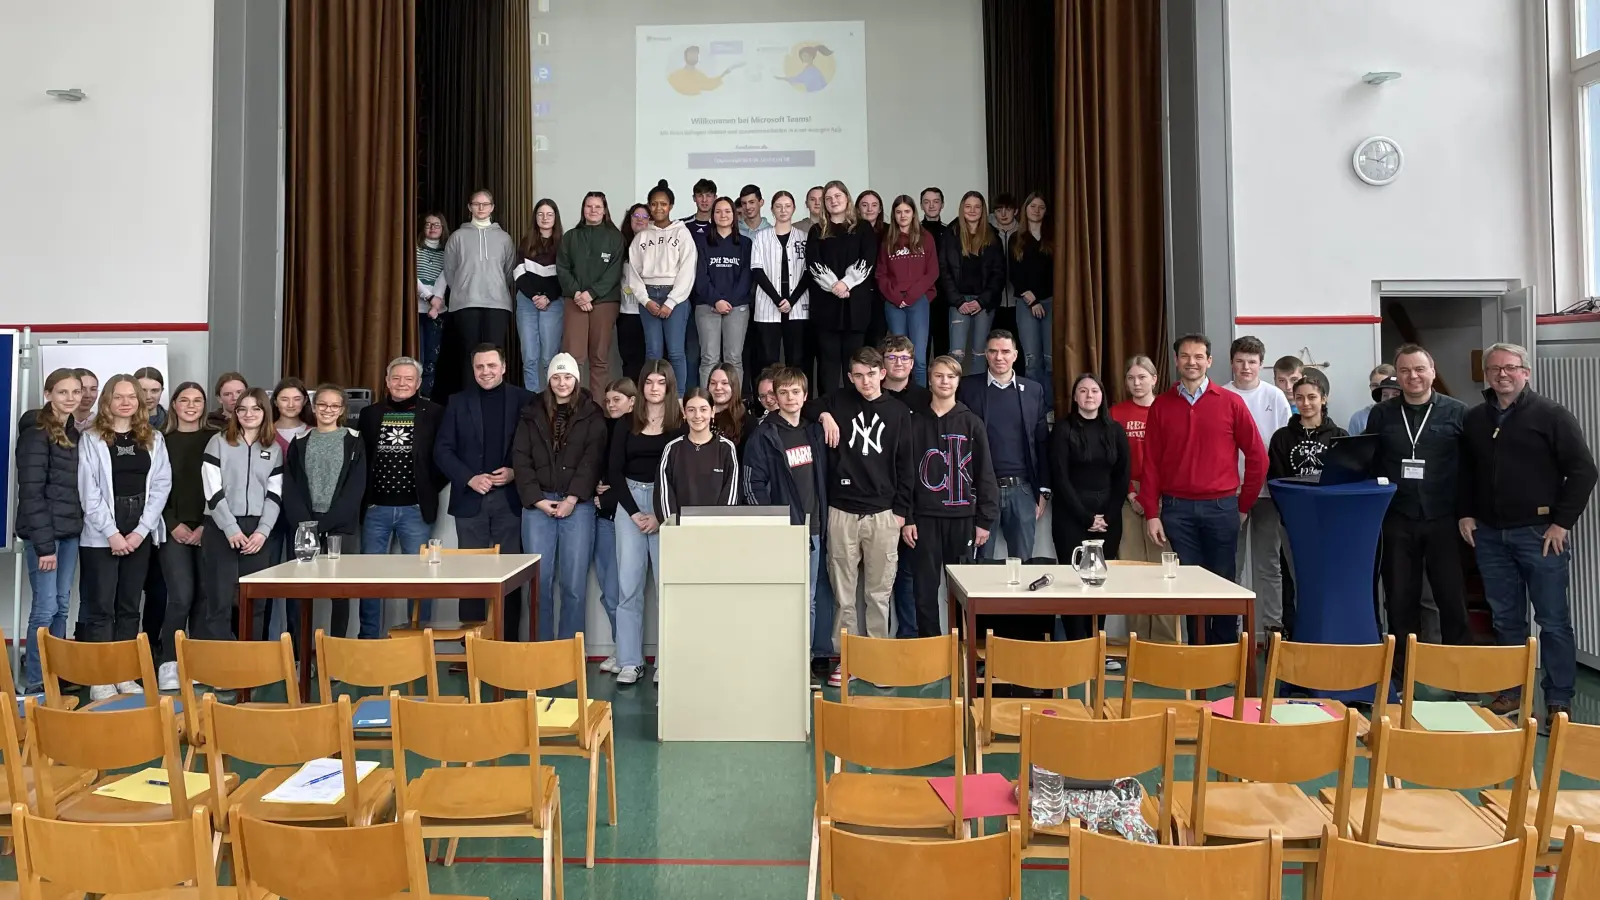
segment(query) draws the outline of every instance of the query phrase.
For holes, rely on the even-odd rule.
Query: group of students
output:
[[[471,349],[484,342],[507,348],[514,330],[521,352],[520,383],[535,390],[556,354],[565,351],[587,370],[589,391],[599,396],[611,382],[614,345],[625,375],[636,375],[646,360],[668,359],[682,397],[690,387],[708,385],[711,370],[726,363],[748,392],[754,385],[751,375],[779,361],[812,374],[819,395],[844,385],[852,352],[893,332],[913,341],[915,382],[926,387],[928,358],[944,347],[971,374],[981,371],[984,341],[999,312],[1014,316],[1025,370],[1041,383],[1050,381],[1054,267],[1050,218],[1044,196],[1033,192],[1020,204],[1008,194],[997,195],[992,212],[982,192],[969,191],[961,198],[954,223],[943,222],[944,194],[937,186],[885,203],[875,190],[855,195],[839,180],[813,187],[805,194],[803,211],[790,191],[775,191],[770,200],[771,222],[762,213],[767,201],[759,185],[744,185],[737,198],[719,194],[715,182],[701,178],[693,187],[694,214],[674,220],[675,192],[662,180],[615,225],[604,193],[585,194],[579,223],[565,230],[557,203],[541,198],[520,244],[493,220],[494,197],[480,190],[469,201],[470,220],[452,233],[442,212],[423,215],[418,234],[416,292],[425,393],[443,400],[471,381]]]

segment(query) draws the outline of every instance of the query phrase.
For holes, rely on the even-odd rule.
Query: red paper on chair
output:
[[[1004,775],[997,773],[986,773],[977,775],[966,775],[963,784],[963,815],[967,819],[1018,815],[1019,809],[1013,785]],[[954,812],[955,798],[955,776],[928,778],[929,784],[950,811]]]
[[[1208,707],[1214,715],[1231,719],[1235,718],[1235,697],[1229,696],[1210,703]],[[1244,722],[1260,722],[1261,698],[1246,698],[1244,711],[1245,715]]]

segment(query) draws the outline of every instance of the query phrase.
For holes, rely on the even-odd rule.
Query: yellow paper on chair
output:
[[[125,801],[163,805],[173,802],[168,782],[168,771],[163,768],[147,768],[94,790],[95,795],[117,798]],[[186,773],[184,775],[187,796],[191,799],[209,790],[211,786],[207,773]]]
[[[579,711],[577,698],[539,698],[537,711],[539,728],[564,729],[570,728],[578,721]]]

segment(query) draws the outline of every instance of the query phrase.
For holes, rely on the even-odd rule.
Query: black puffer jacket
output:
[[[16,534],[33,545],[38,556],[55,555],[57,538],[75,537],[82,532],[83,512],[77,484],[78,462],[77,442],[78,432],[70,420],[66,424],[66,432],[73,446],[62,447],[50,441],[45,431],[37,426],[37,413],[30,411],[19,421],[16,445],[16,458],[18,503]]]
[[[550,492],[573,496],[580,502],[592,501],[606,464],[611,423],[586,390],[579,388],[568,423],[564,444],[558,451],[555,447],[552,424],[546,412],[543,394],[538,394],[523,408],[512,445],[512,465],[516,487],[524,508],[532,508]]]

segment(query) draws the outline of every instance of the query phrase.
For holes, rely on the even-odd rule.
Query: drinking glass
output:
[[[437,538],[433,538],[428,540],[428,554],[427,559],[429,564],[438,564],[442,562],[442,540]]]
[[[341,557],[341,550],[342,536],[335,534],[326,535],[327,545],[326,555],[329,559],[336,560]]]
[[[1162,553],[1161,561],[1163,574],[1163,578],[1172,579],[1177,578],[1179,565],[1179,558],[1176,552],[1167,551]]]
[[[1015,557],[1008,557],[1006,561],[1008,572],[1008,585],[1017,585],[1021,583],[1021,575],[1022,559]]]

